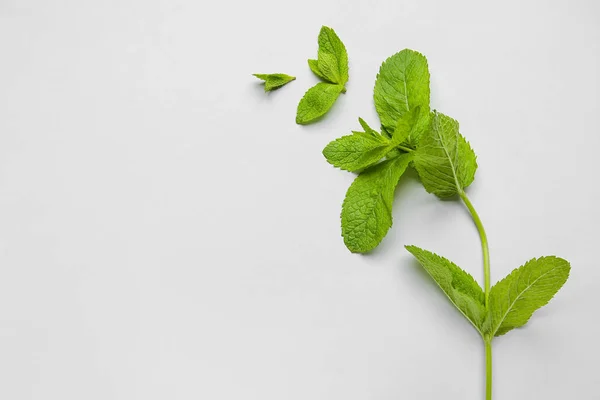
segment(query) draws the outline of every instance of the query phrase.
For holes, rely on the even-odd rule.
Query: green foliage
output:
[[[374,91],[375,106],[381,122],[381,133],[376,132],[361,119],[359,120],[365,132],[353,132],[353,135],[344,136],[329,143],[322,151],[328,162],[339,168],[354,172],[362,170],[383,160],[389,160],[407,153],[412,153],[416,156],[421,145],[420,138],[436,135],[431,130],[429,75],[427,61],[423,55],[412,50],[405,49],[389,58],[383,63],[377,76]],[[345,240],[349,249],[354,252],[368,251],[373,248],[357,246],[354,240]],[[353,227],[345,226],[348,222],[342,211],[342,233],[354,231]],[[382,231],[384,235],[389,227]],[[380,243],[380,237],[374,244]],[[390,214],[392,205],[390,200]]]
[[[375,248],[381,241],[392,224],[392,204],[395,189],[399,180],[413,157],[409,153],[395,158],[383,161],[363,171],[354,181],[348,190],[342,208],[341,218],[342,222],[342,234],[345,243],[349,250],[353,252],[365,253]]]
[[[431,252],[419,248],[415,246],[406,246],[407,250],[412,253],[422,266],[443,291],[452,303],[473,325],[481,334],[482,327],[486,313],[484,302],[484,292],[471,275],[466,272],[450,261]]]
[[[535,311],[548,303],[565,283],[569,275],[570,265],[566,260],[552,256],[529,260],[525,265],[514,270],[505,278],[492,287],[490,294],[490,313],[486,325],[486,330],[493,336],[500,336],[515,328],[525,325]]]
[[[265,92],[271,91],[279,88],[296,79],[295,77],[280,73],[276,73],[272,74],[253,74],[253,76],[257,77],[265,82],[264,88]]]
[[[389,160],[407,153],[416,152],[420,146],[419,141],[422,136],[430,134],[431,123],[429,101],[430,97],[428,64],[424,56],[412,50],[405,49],[389,58],[383,63],[377,76],[374,91],[375,106],[381,121],[381,133],[375,132],[360,118],[359,120],[365,132],[357,132],[330,142],[323,151],[328,162],[339,168],[350,171],[359,171],[383,160]],[[362,252],[369,251],[380,242],[391,224],[391,216],[392,198],[389,202],[389,224],[378,224],[387,228],[380,230],[376,230],[376,234],[372,234],[373,240],[355,239],[367,237],[366,231],[357,236],[355,226],[346,226],[350,223],[355,224],[357,220],[345,218],[347,214],[348,193],[341,214],[342,231],[347,247],[354,252]],[[336,45],[323,46],[334,55]],[[308,61],[313,70],[315,64]],[[365,182],[360,185],[365,190]],[[333,43],[338,43],[334,40],[329,41]],[[403,173],[406,166],[402,166]]]
[[[296,119],[296,123],[301,124],[308,124],[318,119],[327,113],[333,105],[339,94],[346,92],[345,85],[349,79],[348,55],[345,47],[333,29],[323,26],[319,34],[318,41],[319,47],[317,60],[309,59],[308,64],[312,72],[324,81],[309,89],[301,100],[298,106]]]
[[[440,113],[434,112],[431,121],[430,127],[423,136],[416,151],[414,164],[418,172],[425,189],[441,198],[451,197],[459,193],[473,181],[477,166],[475,154],[468,143],[459,132],[459,125],[457,121]]]
[[[333,105],[344,88],[340,85],[321,82],[308,90],[298,104],[296,119],[296,124],[308,124],[318,119],[327,113]]]

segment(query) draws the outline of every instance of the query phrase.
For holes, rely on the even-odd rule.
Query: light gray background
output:
[[[600,195],[598,188],[600,29],[600,7],[598,1],[321,1],[86,1],[0,1],[0,397],[7,400],[235,399],[254,400],[481,399],[483,395],[483,348],[476,333],[412,261],[403,244],[415,244],[447,256],[482,280],[478,233],[459,202],[441,202],[424,191],[414,176],[404,179],[395,196],[394,225],[380,247],[370,256],[351,255],[344,247],[339,230],[340,205],[353,176],[328,166],[320,152],[329,141],[358,127],[358,116],[378,126],[371,96],[376,72],[383,59],[408,46],[428,56],[432,78],[432,106],[458,119],[479,158],[479,169],[469,193],[484,222],[490,238],[493,282],[532,257],[555,254],[572,261],[572,276],[554,301],[535,315],[528,326],[495,341],[495,399],[600,399],[598,314]],[[322,23],[334,27],[346,44],[350,58],[349,88],[322,122],[304,128],[293,123],[297,102],[316,81],[305,61],[316,56],[316,38]],[[278,92],[265,94],[251,73],[286,72],[299,78]]]

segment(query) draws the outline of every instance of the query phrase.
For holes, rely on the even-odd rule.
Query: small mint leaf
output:
[[[295,77],[280,73],[276,73],[272,74],[254,74],[252,75],[266,82],[264,88],[265,92],[271,91],[279,88],[296,79]]]
[[[318,119],[327,113],[333,105],[343,89],[342,85],[333,84],[321,82],[308,90],[298,104],[296,119],[296,124],[308,124]]]

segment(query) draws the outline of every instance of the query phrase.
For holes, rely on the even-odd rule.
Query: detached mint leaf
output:
[[[271,91],[281,87],[290,82],[296,79],[295,77],[280,73],[273,74],[254,74],[252,75],[266,82],[264,88],[265,92]]]
[[[409,142],[413,145],[417,143],[421,134],[425,131],[428,124],[430,105],[430,76],[426,58],[421,54],[413,50],[405,49],[387,59],[381,66],[375,83],[374,94],[375,106],[382,124],[387,132],[393,132],[399,119],[406,113],[418,106],[421,108],[422,118],[417,128],[409,138]]]
[[[490,294],[490,314],[487,323],[491,336],[500,336],[515,328],[525,325],[535,311],[547,304],[564,284],[568,278],[570,270],[570,265],[566,260],[552,256],[529,260],[525,265],[514,270],[505,278],[492,287]]]
[[[320,31],[318,39],[319,46],[318,55],[318,69],[326,80],[336,84],[345,85],[348,80],[348,55],[344,45],[333,29],[323,26]]]
[[[414,165],[426,190],[441,198],[451,197],[459,193],[466,187],[472,183],[477,166],[475,154],[468,143],[459,132],[459,126],[457,121],[440,113],[434,112],[429,130],[423,135],[415,152]]]
[[[342,85],[333,84],[321,82],[308,90],[298,104],[296,119],[296,124],[307,124],[316,120],[326,114],[333,105],[343,89]]]
[[[393,159],[384,161],[365,170],[356,178],[348,190],[343,204],[341,216],[342,234],[347,248],[352,252],[365,253],[375,248],[385,236],[392,224],[392,206],[395,189],[399,180],[412,158],[412,154],[404,154]]]
[[[467,318],[481,334],[485,315],[484,294],[482,289],[472,276],[450,261],[433,253],[419,248],[415,246],[406,246],[406,249],[415,256],[418,261],[443,291],[456,308]]]
[[[327,81],[327,78],[323,75],[319,69],[317,60],[309,59],[308,62],[309,67],[314,74],[321,79],[325,81]],[[334,82],[329,82],[332,83],[336,83]]]
[[[319,45],[318,56],[318,60],[308,59],[309,68],[320,78],[328,82],[320,83],[308,90],[298,105],[296,120],[297,124],[306,124],[316,120],[325,114],[332,106],[340,93],[346,93],[345,85],[348,79],[348,56],[345,47],[333,29],[323,26],[320,31],[318,41]]]

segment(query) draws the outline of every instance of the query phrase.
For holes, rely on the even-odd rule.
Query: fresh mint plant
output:
[[[480,236],[483,258],[484,283],[483,288],[466,272],[450,261],[429,251],[413,246],[405,247],[415,257],[452,303],[480,334],[484,343],[486,358],[486,400],[492,400],[492,339],[525,324],[536,310],[548,303],[569,278],[570,266],[566,260],[552,256],[532,259],[492,287],[490,281],[490,261],[487,236],[480,218],[464,190],[474,181],[477,165],[476,156],[470,145],[460,133],[457,121],[437,111],[430,111],[430,78],[427,61],[420,53],[406,49],[387,59],[382,65],[376,80],[374,92],[375,107],[381,122],[381,133],[374,130],[363,120],[359,119],[362,130],[332,141],[322,151],[328,162],[341,169],[359,173],[347,192],[341,212],[342,235],[347,248],[353,252],[364,253],[376,248],[392,225],[392,205],[395,188],[407,168],[414,167],[426,191],[442,199],[459,198],[469,211]],[[320,64],[308,61],[312,69]]]
[[[345,86],[349,78],[348,55],[344,45],[333,29],[323,26],[320,31],[318,40],[319,47],[317,60],[309,59],[308,62],[310,68],[317,77],[324,81],[319,83],[308,90],[298,104],[296,119],[296,123],[301,124],[308,124],[318,119],[327,113],[333,105],[340,94],[346,92]]]
[[[280,73],[276,73],[272,74],[253,74],[253,76],[257,77],[265,82],[264,87],[265,92],[271,91],[279,88],[296,79],[295,77]]]

